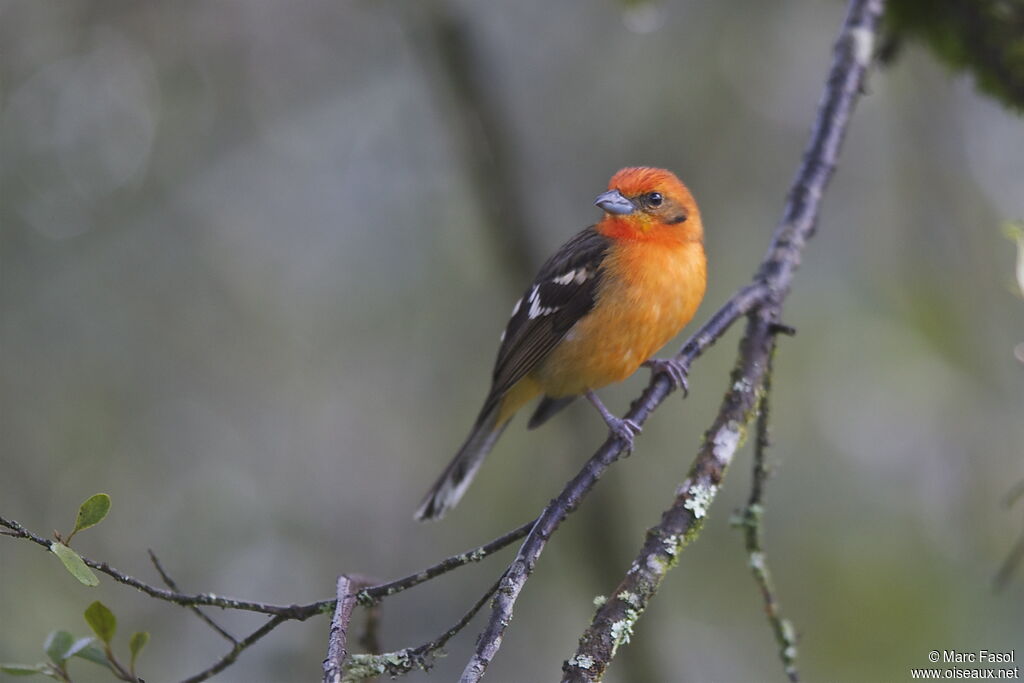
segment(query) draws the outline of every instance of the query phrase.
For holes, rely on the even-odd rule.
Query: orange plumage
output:
[[[631,445],[636,426],[613,417],[592,391],[630,376],[689,322],[703,298],[707,279],[701,216],[691,193],[673,173],[662,169],[639,167],[619,170],[595,203],[606,211],[600,222],[575,236],[548,261],[514,309],[499,350],[490,393],[468,439],[430,491],[415,516],[420,519],[439,518],[458,501],[485,456],[516,411],[538,395],[545,395],[529,426],[537,426],[579,394],[591,399],[613,431]],[[684,369],[661,360],[654,366],[669,373],[678,383],[684,382]]]

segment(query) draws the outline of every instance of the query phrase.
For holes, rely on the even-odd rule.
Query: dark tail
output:
[[[414,518],[420,521],[439,519],[458,503],[468,487],[485,457],[490,451],[507,424],[507,418],[502,425],[497,424],[500,401],[487,412],[480,416],[466,441],[425,496],[423,501],[415,513]]]
[[[560,398],[552,398],[546,395],[540,402],[528,423],[528,429],[535,429],[544,423],[557,413],[574,401],[578,396],[572,396]]]

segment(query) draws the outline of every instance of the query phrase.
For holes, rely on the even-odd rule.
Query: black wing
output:
[[[576,235],[562,246],[541,268],[534,281],[517,303],[503,335],[493,373],[493,382],[490,394],[485,402],[484,413],[548,354],[574,325],[592,309],[602,274],[601,266],[610,243],[607,238],[589,227]]]

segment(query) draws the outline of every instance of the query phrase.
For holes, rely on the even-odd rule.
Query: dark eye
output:
[[[657,192],[654,192],[647,194],[646,199],[647,203],[652,207],[656,207],[660,206],[663,202],[663,198],[661,194]]]

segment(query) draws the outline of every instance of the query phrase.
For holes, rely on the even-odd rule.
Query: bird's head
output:
[[[607,191],[598,196],[594,203],[606,213],[597,227],[599,231],[611,237],[639,239],[666,240],[685,242],[702,240],[703,232],[699,210],[693,197],[687,187],[670,171],[651,167],[628,167],[620,170],[610,180]]]

